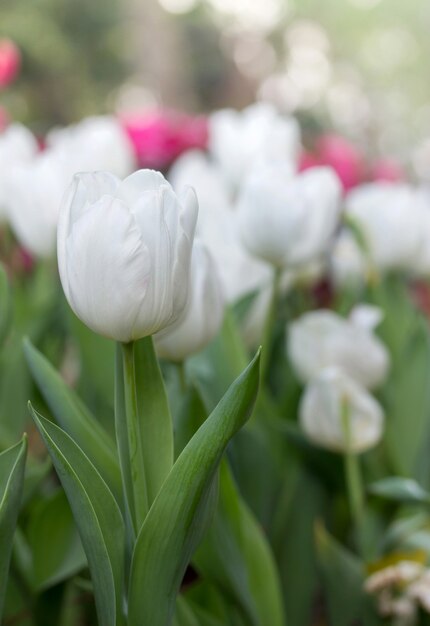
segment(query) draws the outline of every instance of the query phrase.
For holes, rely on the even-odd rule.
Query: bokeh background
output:
[[[15,40],[22,53],[22,72],[13,86],[0,93],[1,103],[15,119],[25,122],[41,135],[53,124],[66,124],[92,114],[162,105],[192,112],[203,112],[227,106],[240,108],[259,98],[274,102],[281,110],[299,115],[305,130],[320,126],[336,129],[375,155],[394,156],[424,177],[430,149],[430,86],[428,63],[430,52],[430,3],[426,0],[275,0],[73,0],[2,0],[0,7],[0,35]]]

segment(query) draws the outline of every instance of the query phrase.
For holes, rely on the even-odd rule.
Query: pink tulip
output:
[[[21,56],[18,48],[14,42],[8,39],[0,39],[0,88],[3,88],[9,85],[17,76],[19,72],[21,64]]]
[[[205,117],[194,117],[175,112],[153,111],[155,112],[120,117],[122,124],[134,148],[139,167],[151,167],[159,169],[166,169],[181,153],[194,148],[205,149],[207,145],[208,134],[207,121]]]
[[[371,165],[370,177],[372,181],[393,182],[399,182],[405,180],[405,172],[401,165],[397,162],[389,158],[382,158]]]

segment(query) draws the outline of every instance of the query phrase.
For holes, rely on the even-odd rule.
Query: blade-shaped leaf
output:
[[[415,480],[395,476],[382,479],[373,483],[368,487],[368,491],[373,494],[387,499],[402,502],[413,503],[430,504],[430,493],[426,492]]]
[[[122,501],[122,495],[121,478],[118,459],[114,443],[107,433],[74,392],[67,385],[55,369],[49,362],[32,344],[29,340],[24,339],[24,349],[28,365],[31,371],[32,375],[56,420],[64,431],[69,434],[82,450],[90,458],[120,504]]]
[[[93,584],[99,622],[100,626],[114,626],[122,624],[123,578],[124,571],[125,533],[123,520],[117,504],[108,487],[92,463],[70,436],[60,428],[37,413],[30,407],[33,418],[47,447],[70,504],[81,538],[88,561]]]
[[[231,386],[216,408],[187,445],[177,460],[148,513],[137,540],[132,561],[129,596],[129,626],[141,626],[143,620],[152,626],[168,626],[171,620],[177,594],[187,565],[202,536],[202,520],[218,466],[228,442],[243,425],[249,417],[255,401],[259,377],[259,352],[246,370]]]
[[[136,385],[142,452],[144,460],[149,504],[151,504],[172,467],[173,461],[173,433],[172,420],[165,387],[157,358],[154,349],[152,337],[146,337],[135,343],[134,347],[135,359]]]
[[[0,454],[0,621],[3,611],[3,606],[8,578],[8,572],[14,534],[20,506],[24,478],[24,474],[27,445],[26,436],[22,441]]]

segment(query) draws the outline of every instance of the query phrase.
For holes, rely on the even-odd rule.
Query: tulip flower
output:
[[[203,349],[216,335],[222,324],[224,309],[224,301],[220,281],[218,277],[215,263],[206,247],[199,241],[195,241],[192,252],[188,301],[183,313],[176,323],[166,328],[155,336],[155,344],[159,355],[172,361],[182,361],[187,357]]]
[[[122,179],[137,169],[132,146],[126,134],[114,116],[96,116],[86,118],[77,124],[64,128],[52,130],[47,137],[47,147],[55,150],[69,167],[70,177],[77,172],[84,171],[108,170]]]
[[[7,204],[8,217],[11,227],[20,243],[30,252],[38,257],[49,258],[55,254],[56,236],[59,207],[64,193],[70,180],[63,162],[50,152],[40,154],[30,162],[17,166],[12,170],[5,188],[8,197]]]
[[[38,151],[38,145],[36,139],[29,130],[22,125],[14,123],[8,126],[4,131],[0,133],[0,218],[5,216],[6,209],[12,196],[7,190],[8,184],[12,169],[18,165],[29,162],[34,158]],[[24,186],[28,187],[27,182]]]
[[[287,347],[289,358],[299,379],[304,382],[309,382],[322,370],[328,367],[337,367],[363,386],[370,388],[376,387],[386,379],[389,366],[389,356],[386,348],[380,340],[372,331],[376,324],[380,321],[379,310],[375,307],[362,306],[354,308],[348,320],[329,310],[319,310],[306,313],[290,325],[288,334]]]
[[[348,229],[344,228],[335,241],[330,256],[330,275],[335,286],[340,288],[345,287],[355,287],[363,285],[365,282],[368,269],[365,257],[363,252],[360,248],[355,237]]]
[[[317,445],[332,451],[358,453],[363,452],[375,446],[382,439],[384,418],[382,409],[377,401],[368,393],[366,389],[339,369],[330,367],[322,370],[317,375],[306,387],[300,404],[299,413],[301,427],[309,439]],[[345,415],[344,410],[345,405],[348,423],[344,424]]]
[[[270,104],[257,103],[240,112],[229,109],[221,110],[212,114],[209,120],[209,150],[215,161],[219,165],[226,180],[233,190],[237,189],[246,175],[257,165],[282,160],[289,161],[294,169],[297,160],[300,144],[300,130],[296,119],[281,116]]]
[[[8,39],[0,39],[0,88],[3,88],[9,85],[15,79],[19,72],[21,63],[21,56],[18,48],[14,42]]]
[[[77,174],[62,203],[58,229],[58,258],[60,277],[67,300],[78,317],[95,332],[124,343],[156,333],[177,320],[182,313],[187,301],[191,251],[198,209],[196,196],[191,188],[179,199],[161,173],[150,170],[140,170],[122,181],[107,172]]]
[[[328,251],[337,227],[340,211],[340,184],[334,172],[328,168],[315,168],[293,178],[287,164],[277,164],[260,170],[247,179],[240,193],[238,204],[239,231],[242,242],[249,253],[279,268],[298,266],[311,261],[317,260]]]
[[[346,209],[348,218],[352,220],[361,231],[366,243],[370,259],[374,266],[382,271],[397,270],[414,270],[416,260],[419,255],[422,238],[421,215],[421,206],[422,200],[419,193],[413,188],[403,184],[374,183],[359,187],[350,193],[346,200]]]

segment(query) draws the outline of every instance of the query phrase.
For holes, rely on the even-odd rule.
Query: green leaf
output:
[[[144,461],[149,505],[151,505],[173,465],[173,428],[169,405],[163,379],[154,349],[152,337],[145,337],[134,344],[135,358],[136,385],[142,453]]]
[[[25,436],[22,441],[0,454],[0,620],[3,613],[3,608],[8,578],[8,573],[14,534],[20,507],[21,498],[23,486],[25,464],[27,448],[27,440]]]
[[[9,284],[6,271],[2,263],[0,265],[0,347],[3,346],[5,340],[9,332],[12,315],[12,303]]]
[[[373,483],[368,487],[368,491],[373,494],[387,499],[402,502],[411,503],[430,504],[430,493],[426,492],[415,480],[399,477],[388,477]]]
[[[322,580],[326,598],[329,617],[328,623],[333,626],[347,626],[359,621],[363,612],[364,599],[363,584],[364,578],[362,564],[356,557],[345,549],[329,534],[321,523],[317,523],[315,529],[315,536],[318,558],[322,575]]]
[[[204,532],[202,520],[207,514],[206,508],[218,466],[228,442],[249,418],[256,398],[259,376],[259,352],[246,370],[231,386],[216,408],[187,445],[175,463],[152,506],[147,516],[137,539],[132,561],[129,595],[129,626],[141,626],[143,617],[152,626],[168,626],[171,620],[177,594],[187,565]]]
[[[190,605],[185,598],[180,594],[177,599],[176,606],[176,610],[174,622],[174,626],[200,626],[199,621],[195,615]]]
[[[99,622],[99,626],[115,626],[123,623],[122,612],[125,545],[125,533],[123,520],[117,504],[110,490],[92,463],[70,436],[60,428],[40,415],[30,406],[31,413],[40,433],[44,440],[69,501],[88,561],[93,584]]]
[[[32,344],[29,340],[24,339],[24,348],[26,359],[32,375],[56,420],[62,428],[77,444],[90,459],[110,488],[118,503],[122,503],[122,496],[121,477],[115,444],[106,432],[78,397],[65,383],[58,373],[49,362]]]
[[[27,529],[27,535],[32,554],[33,568],[33,584],[37,590],[46,589],[68,578],[86,566],[87,562],[66,496],[62,488],[37,503],[31,511]]]

